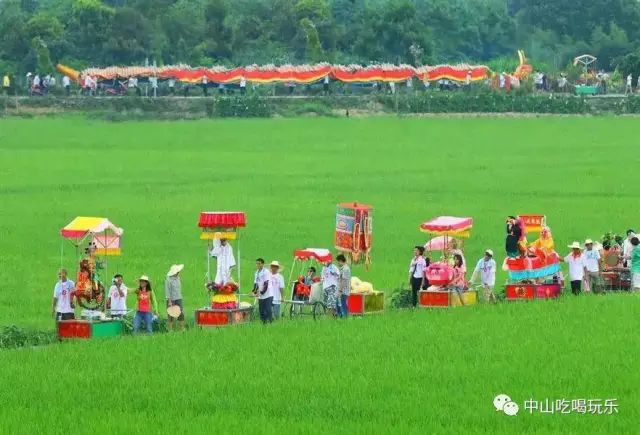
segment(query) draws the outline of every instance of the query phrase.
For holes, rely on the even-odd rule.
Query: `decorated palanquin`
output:
[[[200,212],[198,225],[201,229],[200,240],[238,240],[240,228],[246,227],[246,216],[244,212]],[[211,308],[218,309],[234,309],[238,307],[238,299],[236,294],[239,289],[238,284],[232,281],[226,282],[216,283],[211,280],[210,262],[208,260],[207,281],[206,288],[212,293],[211,300]]]
[[[546,222],[546,217],[542,215],[519,215],[517,219],[522,228],[522,235],[521,245],[525,247],[522,254],[515,258],[506,258],[503,267],[508,273],[509,283],[505,288],[505,295],[507,300],[528,300],[538,298],[556,298],[561,292],[560,276],[560,259],[555,250],[555,245],[551,231]],[[538,233],[539,237],[531,243],[527,243],[526,234]]]
[[[504,267],[508,272],[509,280],[514,281],[534,280],[552,276],[560,271],[559,258],[556,252],[551,231],[546,224],[546,219],[544,215],[519,215],[518,220],[523,227],[523,240],[519,243],[526,247],[524,254],[514,258],[508,258],[505,260]],[[539,233],[539,237],[531,243],[527,243],[526,234]]]
[[[335,248],[347,256],[352,264],[364,264],[367,268],[371,263],[370,253],[372,244],[372,222],[373,224],[372,212],[373,208],[369,205],[354,203],[342,203],[337,206],[335,237]]]
[[[76,249],[76,255],[81,258],[76,278],[76,290],[74,295],[80,306],[86,309],[92,310],[101,309],[104,305],[106,298],[105,289],[100,276],[100,270],[106,271],[106,260],[101,257],[121,255],[121,241],[123,230],[111,223],[108,219],[99,217],[77,217],[61,230],[61,236],[72,242]]]
[[[210,251],[207,249],[207,272],[205,288],[211,293],[210,306],[195,311],[195,323],[200,326],[221,326],[242,323],[250,320],[252,306],[246,302],[240,302],[239,292],[241,287],[240,282],[240,254],[239,237],[240,229],[246,227],[246,216],[244,212],[202,212],[199,216],[198,226],[201,230],[200,239],[213,242],[214,246],[219,245],[221,240],[237,240],[238,268],[237,272],[238,282],[234,282],[231,278],[225,282],[217,283],[211,279]],[[217,258],[217,266],[220,267],[221,258]]]
[[[469,217],[440,216],[421,224],[420,231],[437,236],[425,245],[430,252],[441,250],[443,255],[441,260],[430,263],[425,272],[425,276],[429,282],[430,286],[427,290],[420,290],[418,302],[420,306],[430,308],[472,305],[477,303],[477,290],[466,289],[460,294],[450,290],[450,285],[454,277],[454,270],[450,263],[451,258],[453,254],[463,254],[459,247],[463,243],[451,243],[457,240],[469,237],[473,224],[473,219]]]

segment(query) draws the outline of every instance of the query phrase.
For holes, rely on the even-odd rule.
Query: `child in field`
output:
[[[466,269],[464,265],[462,256],[459,254],[455,254],[454,257],[453,274],[453,278],[450,284],[450,290],[457,293],[461,302],[464,306],[462,295],[464,291],[467,284],[465,279]]]
[[[484,298],[486,302],[492,301],[493,302],[497,302],[494,291],[496,272],[496,263],[493,257],[493,252],[491,249],[487,249],[483,258],[479,260],[470,279],[470,283],[473,283],[476,279],[478,274],[480,274],[482,289],[483,287]]]

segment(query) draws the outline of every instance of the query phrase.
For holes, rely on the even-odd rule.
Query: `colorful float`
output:
[[[508,272],[508,282],[505,288],[505,296],[508,301],[532,300],[538,298],[544,299],[557,297],[561,293],[560,260],[556,252],[552,234],[546,223],[546,217],[542,215],[518,215],[513,223],[507,223],[507,233],[511,232],[510,225],[517,225],[520,229],[520,239],[518,243],[518,255],[507,256],[503,264],[503,269]],[[531,243],[526,242],[528,233],[539,233],[539,237]]]
[[[57,325],[58,337],[63,338],[84,338],[101,337],[121,335],[123,330],[122,322],[108,317],[105,313],[106,294],[102,276],[108,276],[108,257],[121,255],[121,243],[123,230],[112,223],[106,218],[98,217],[77,217],[59,232],[63,239],[61,250],[61,264],[64,264],[64,251],[65,241],[71,242],[75,249],[75,256],[78,266],[74,296],[77,304],[82,308],[80,320],[59,321]]]
[[[441,216],[426,222],[420,226],[420,230],[436,237],[425,244],[425,248],[431,251],[442,251],[442,258],[432,263],[427,267],[425,274],[430,285],[428,289],[420,291],[418,300],[421,307],[434,308],[468,305],[477,304],[477,290],[465,289],[461,297],[449,288],[454,276],[454,270],[450,263],[453,254],[463,255],[462,248],[462,243],[451,243],[470,236],[470,232],[473,225],[473,219],[469,217],[463,217]]]
[[[201,230],[200,239],[208,242],[207,255],[207,270],[205,280],[205,286],[210,296],[209,305],[195,311],[195,321],[198,326],[223,326],[247,322],[250,318],[253,308],[251,304],[240,301],[240,247],[239,240],[240,228],[246,227],[246,216],[244,212],[201,212],[199,218],[198,226]],[[238,241],[238,259],[237,264],[233,255],[233,249],[229,243],[232,239]],[[215,277],[212,279],[211,258],[216,257],[216,266]],[[233,279],[232,274],[233,268],[237,269],[237,282]]]
[[[367,270],[371,263],[370,253],[372,245],[372,235],[373,227],[372,206],[355,202],[353,203],[342,203],[337,206],[335,234],[335,248],[346,256],[350,264],[364,264]]]
[[[316,320],[320,318],[326,314],[326,309],[320,275],[321,270],[324,265],[333,259],[331,252],[327,249],[321,248],[306,248],[294,250],[293,259],[288,281],[291,285],[291,298],[285,303],[290,304],[289,315],[291,319],[303,316],[311,316]],[[313,275],[309,271],[312,266],[316,271]],[[297,274],[297,278],[293,280],[294,274]]]
[[[623,237],[612,233],[608,233],[602,236],[602,245],[598,247],[601,252],[602,273],[601,274],[605,290],[627,290],[631,289],[631,272],[629,268],[625,267],[625,263],[623,257]]]
[[[183,65],[155,66],[113,66],[102,68],[88,68],[80,72],[62,64],[57,64],[57,70],[77,82],[87,75],[99,81],[125,80],[132,77],[143,79],[155,77],[161,80],[173,79],[185,83],[200,85],[205,77],[209,83],[224,84],[237,84],[243,79],[250,83],[259,84],[286,83],[307,84],[320,82],[327,77],[343,83],[377,83],[404,82],[413,78],[423,81],[436,81],[444,78],[454,81],[465,82],[470,74],[471,81],[485,80],[490,72],[488,66],[463,64],[451,65],[423,66],[416,68],[410,65],[376,64],[365,66],[353,64],[347,65],[332,65],[325,63],[307,65],[252,65],[244,67],[227,68],[222,66],[216,66],[208,68]]]

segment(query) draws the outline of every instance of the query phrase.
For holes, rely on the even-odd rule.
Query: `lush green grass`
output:
[[[159,291],[170,263],[186,263],[183,282],[188,313],[204,303],[205,246],[198,238],[197,215],[200,210],[245,210],[249,223],[242,235],[243,282],[250,281],[253,258],[260,256],[290,265],[291,250],[305,246],[332,247],[335,203],[355,200],[375,205],[374,265],[368,273],[356,267],[356,274],[387,291],[404,283],[411,247],[427,238],[417,230],[421,222],[438,214],[471,215],[476,220],[473,235],[466,247],[472,261],[488,246],[502,253],[505,214],[545,212],[560,249],[569,242],[636,225],[637,119],[603,118],[477,119],[322,119],[110,124],[74,119],[0,120],[0,248],[0,322],[51,329],[50,299],[61,257],[58,230],[76,215],[104,215],[125,228],[124,255],[110,264],[109,272],[122,271],[130,286],[141,273],[149,274]],[[338,324],[284,323],[267,329],[257,326],[148,338],[82,343],[0,353],[3,386],[15,395],[0,395],[0,415],[4,431],[40,431],[70,426],[79,429],[85,417],[103,431],[117,429],[142,431],[141,422],[166,431],[174,420],[180,428],[208,429],[386,431],[560,431],[629,432],[638,418],[637,332],[638,297],[617,295],[605,297],[564,298],[559,302],[467,308],[437,313],[396,313]],[[522,402],[527,398],[619,398],[620,412],[617,416],[520,416],[512,420],[491,410],[492,396],[503,391]],[[74,254],[67,243],[62,263],[74,270]],[[96,398],[104,414],[95,415],[86,398]],[[35,405],[46,411],[42,417],[32,418]]]

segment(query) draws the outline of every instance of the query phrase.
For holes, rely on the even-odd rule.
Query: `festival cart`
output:
[[[546,226],[546,217],[542,215],[519,215],[517,219],[523,230],[522,242],[526,247],[525,254],[514,258],[506,258],[503,267],[508,273],[508,281],[505,287],[505,297],[507,301],[523,301],[537,299],[557,298],[561,293],[559,256],[555,251],[554,244],[550,229]],[[530,244],[526,242],[526,233],[539,233],[539,238]]]
[[[105,315],[105,304],[107,296],[101,275],[108,276],[108,257],[121,255],[121,242],[123,230],[113,224],[107,218],[93,217],[76,217],[73,221],[60,230],[63,239],[61,250],[61,266],[64,261],[64,251],[65,241],[71,242],[75,249],[75,256],[79,263],[74,296],[77,303],[83,309],[81,313],[82,320],[69,320],[57,322],[57,332],[59,338],[92,338],[118,336],[122,334],[123,329],[122,320],[112,319]]]
[[[238,255],[237,268],[238,283],[229,278],[228,282],[216,283],[211,280],[211,254],[208,246],[206,257],[207,270],[205,278],[205,286],[212,295],[209,305],[195,311],[195,324],[201,327],[212,327],[232,325],[248,322],[251,318],[253,307],[250,303],[240,301],[240,278],[241,274],[240,267],[240,247],[239,242],[240,228],[246,227],[246,217],[244,212],[201,212],[198,225],[201,229],[200,239],[212,243],[217,243],[221,240],[238,240],[237,251]]]
[[[324,301],[322,285],[320,281],[320,273],[322,266],[332,259],[332,254],[328,249],[313,248],[294,250],[294,258],[288,281],[291,286],[291,296],[290,300],[284,302],[290,305],[289,311],[289,315],[291,319],[302,316],[313,316],[314,320],[318,320],[322,316],[326,315],[326,307]],[[312,266],[316,268],[318,275],[311,279],[305,279],[306,271]],[[298,278],[293,282],[293,276],[296,270],[298,271]]]
[[[621,243],[622,238],[608,234],[603,237],[603,246],[607,241],[607,250],[602,246],[602,272],[601,274],[605,290],[627,290],[631,289],[631,272],[628,268],[624,266]]]
[[[364,264],[367,270],[371,263],[370,253],[372,244],[373,219],[372,214],[373,208],[369,205],[355,203],[342,203],[337,205],[335,237],[335,249],[346,256],[350,264]]]
[[[431,286],[426,290],[420,290],[418,301],[420,307],[433,308],[438,308],[467,305],[473,305],[477,303],[477,289],[469,289],[463,292],[461,298],[456,292],[450,291],[448,287],[453,278],[453,268],[449,263],[450,257],[453,252],[450,248],[452,240],[456,239],[469,238],[474,219],[467,217],[461,217],[441,216],[426,222],[419,227],[421,231],[437,237],[426,243],[425,248],[431,251],[443,251],[442,259],[429,265],[425,273]]]

